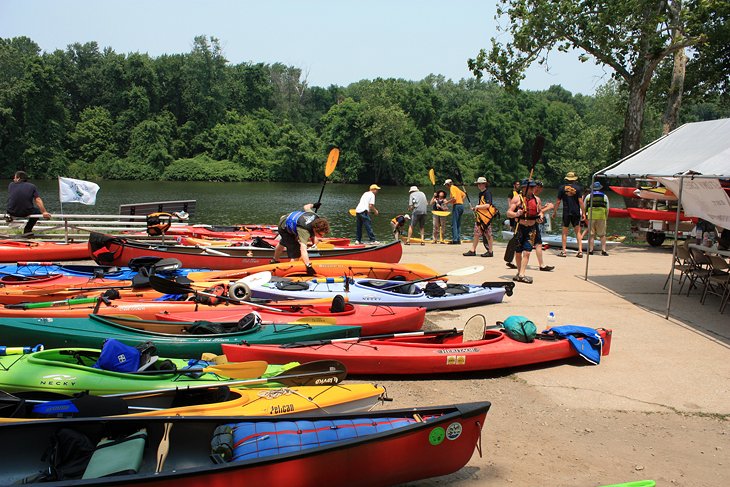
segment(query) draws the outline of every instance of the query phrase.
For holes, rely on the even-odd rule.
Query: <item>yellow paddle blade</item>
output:
[[[354,217],[355,215],[356,217],[356,210],[354,209],[349,209],[349,214]]]
[[[433,210],[432,212],[434,216],[443,217],[449,216],[451,213],[451,211],[447,211]]]
[[[238,379],[253,379],[258,378],[266,372],[268,365],[267,361],[248,361],[246,362],[233,362],[209,366],[202,369],[202,372],[210,372],[224,377]]]
[[[334,249],[336,245],[329,243],[324,242],[320,242],[316,244],[316,249],[322,250],[327,249]]]
[[[338,162],[340,150],[337,148],[333,148],[329,153],[325,169],[325,177],[329,177],[335,169]]]
[[[432,167],[429,171],[429,178],[432,183],[433,187],[434,186],[436,185],[436,181],[435,172],[433,168]]]

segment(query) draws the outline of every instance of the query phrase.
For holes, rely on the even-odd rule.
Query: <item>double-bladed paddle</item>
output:
[[[267,371],[268,363],[264,361],[249,361],[245,362],[232,362],[223,364],[211,365],[204,367],[193,367],[185,369],[165,370],[146,370],[129,373],[135,375],[187,375],[199,373],[213,373],[220,376],[235,379],[251,379],[258,378]]]
[[[537,163],[541,157],[544,148],[545,140],[544,135],[538,135],[535,140],[532,151],[531,167],[528,180],[531,180]],[[518,235],[519,221],[515,227],[513,236],[510,240],[507,245],[504,256],[504,261],[508,263],[512,262],[518,242]],[[521,188],[523,195],[526,194],[527,188]]]
[[[441,275],[410,281],[406,281],[378,288],[381,290],[386,290],[406,285],[408,285],[426,281],[434,280],[443,277],[465,276],[474,274],[483,271],[485,266],[479,265],[472,266],[456,269]]]
[[[297,348],[322,345],[342,343],[356,343],[364,341],[382,339],[409,337],[426,336],[457,335],[463,333],[463,329],[452,328],[454,329],[410,332],[395,333],[347,338],[304,341],[290,343],[280,345],[280,348]]]
[[[325,177],[323,183],[317,202],[314,212],[316,213],[319,205],[321,201],[328,177],[330,176],[335,169],[338,161],[340,152],[339,148],[335,147],[330,150],[326,164],[324,173]]]

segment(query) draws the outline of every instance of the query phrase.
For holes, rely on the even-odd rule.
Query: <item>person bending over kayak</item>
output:
[[[295,211],[281,217],[278,226],[280,241],[275,248],[272,263],[278,262],[285,248],[288,256],[293,260],[301,258],[306,267],[308,275],[315,275],[308,253],[308,242],[315,244],[323,237],[329,233],[330,229],[328,221],[310,210],[319,208],[319,203],[305,205],[302,211]]]

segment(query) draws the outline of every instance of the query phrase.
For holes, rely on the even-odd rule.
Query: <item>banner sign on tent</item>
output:
[[[87,205],[95,205],[96,195],[100,188],[96,183],[71,178],[59,177],[59,197],[61,203],[81,203]]]
[[[721,186],[719,180],[715,178],[700,178],[684,177],[682,185],[681,202],[685,214],[703,219],[723,228],[730,228],[730,198]],[[653,177],[677,195],[680,195],[680,178],[672,177]]]

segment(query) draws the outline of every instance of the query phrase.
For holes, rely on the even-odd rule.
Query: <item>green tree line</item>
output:
[[[454,177],[457,165],[467,180],[485,174],[495,185],[508,185],[513,179],[525,177],[533,141],[538,133],[546,137],[545,152],[535,174],[550,184],[557,184],[568,170],[586,177],[620,157],[628,89],[619,81],[609,80],[591,96],[573,94],[558,85],[543,91],[512,90],[478,78],[453,81],[435,74],[418,81],[386,79],[363,80],[346,86],[311,87],[299,68],[276,63],[228,63],[216,38],[196,36],[190,52],[153,57],[139,53],[120,54],[91,42],[48,53],[26,36],[0,40],[0,177],[8,178],[22,168],[34,178],[52,178],[59,175],[93,180],[106,179],[239,181],[321,181],[327,152],[336,145],[342,152],[332,181],[354,183],[429,184],[428,169],[434,168],[439,179]],[[730,110],[722,97],[684,100],[680,122],[727,117]],[[661,92],[649,93],[643,124],[644,142],[661,135],[661,115],[666,101]]]

